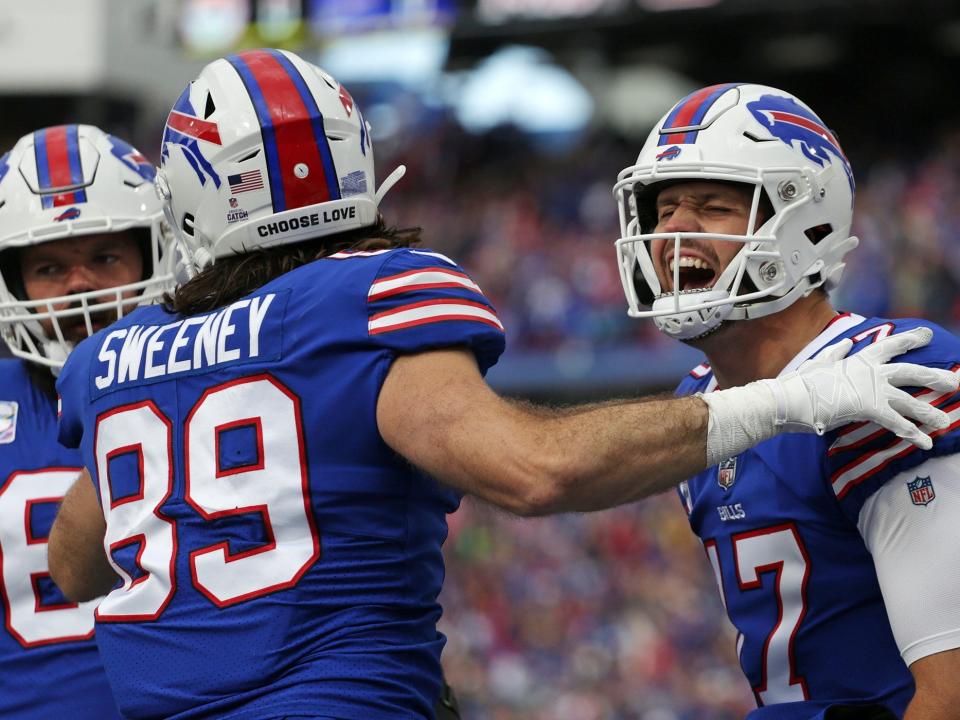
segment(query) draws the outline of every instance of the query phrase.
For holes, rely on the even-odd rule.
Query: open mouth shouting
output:
[[[679,256],[675,256],[673,246],[664,253],[662,267],[662,285],[664,292],[674,292],[674,273],[678,270],[677,280],[679,292],[696,291],[712,287],[718,275],[718,259],[708,257],[705,253],[685,247],[681,248]]]

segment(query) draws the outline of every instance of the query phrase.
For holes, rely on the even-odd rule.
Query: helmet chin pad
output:
[[[717,329],[731,314],[732,304],[722,304],[702,309],[701,304],[727,300],[729,295],[726,291],[707,288],[702,290],[685,291],[675,295],[671,293],[659,297],[652,303],[652,310],[662,313],[674,308],[672,313],[655,316],[654,321],[659,330],[678,340],[691,340],[707,334]]]

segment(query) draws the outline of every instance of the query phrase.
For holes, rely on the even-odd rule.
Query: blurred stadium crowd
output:
[[[511,518],[469,501],[452,517],[446,549],[447,576],[441,600],[445,610],[441,628],[448,638],[443,662],[450,681],[457,687],[466,719],[489,720],[727,720],[742,718],[753,705],[750,690],[736,664],[734,631],[724,616],[712,572],[675,496],[668,494],[639,504],[604,513],[529,520]]]

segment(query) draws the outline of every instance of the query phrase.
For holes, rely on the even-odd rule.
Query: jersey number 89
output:
[[[220,608],[293,586],[320,555],[319,541],[311,511],[299,399],[270,375],[257,375],[224,383],[206,391],[187,416],[183,431],[184,500],[207,522],[232,515],[259,513],[267,542],[255,549],[231,554],[227,540],[191,551],[189,561],[193,586]],[[174,475],[174,441],[172,421],[150,400],[109,410],[97,419],[94,445],[101,502],[107,523],[105,542],[109,561],[123,581],[101,604],[96,613],[100,621],[132,621],[157,619],[174,594],[177,525],[160,510],[172,495]],[[223,432],[248,427],[257,443],[255,462],[237,467],[221,467],[220,443]],[[115,496],[110,474],[112,460],[131,453],[138,469],[139,489],[121,497]],[[135,578],[116,562],[115,554],[124,547],[136,545],[136,563],[141,573]]]

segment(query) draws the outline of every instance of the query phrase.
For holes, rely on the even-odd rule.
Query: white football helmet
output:
[[[702,89],[681,100],[657,123],[639,154],[636,164],[622,171],[614,188],[620,214],[621,236],[616,244],[620,271],[631,317],[652,317],[660,330],[679,339],[694,339],[715,330],[723,321],[755,318],[780,311],[821,285],[828,291],[838,284],[844,267],[843,256],[859,243],[850,233],[854,192],[852,169],[833,134],[809,107],[791,95],[773,88],[748,84],[721,84]],[[685,181],[726,181],[753,186],[753,199],[747,232],[744,236],[686,232],[656,233],[655,195],[666,185]],[[649,242],[658,239],[668,240],[676,258],[685,239],[734,240],[744,246],[710,286],[685,291],[680,287],[678,262],[674,271],[673,291],[663,292],[654,267]],[[755,227],[760,207],[773,211],[759,227]]]
[[[402,165],[389,176],[378,192],[374,192],[374,158],[368,126],[348,91],[327,73],[286,50],[262,49],[239,52],[208,64],[181,95],[168,116],[163,139],[157,186],[191,273],[230,254],[291,243],[372,225],[377,221],[379,200],[404,172]]]
[[[61,321],[82,317],[88,334],[92,334],[95,315],[119,318],[138,304],[156,301],[172,284],[172,239],[164,226],[162,205],[154,189],[155,168],[141,153],[125,142],[93,126],[72,124],[40,129],[21,138],[10,152],[0,158],[0,332],[14,355],[58,370],[73,347],[62,332]],[[16,249],[71,237],[133,230],[143,228],[144,279],[136,283],[62,297],[28,300],[24,292]],[[40,323],[49,319],[53,332],[52,338]]]

